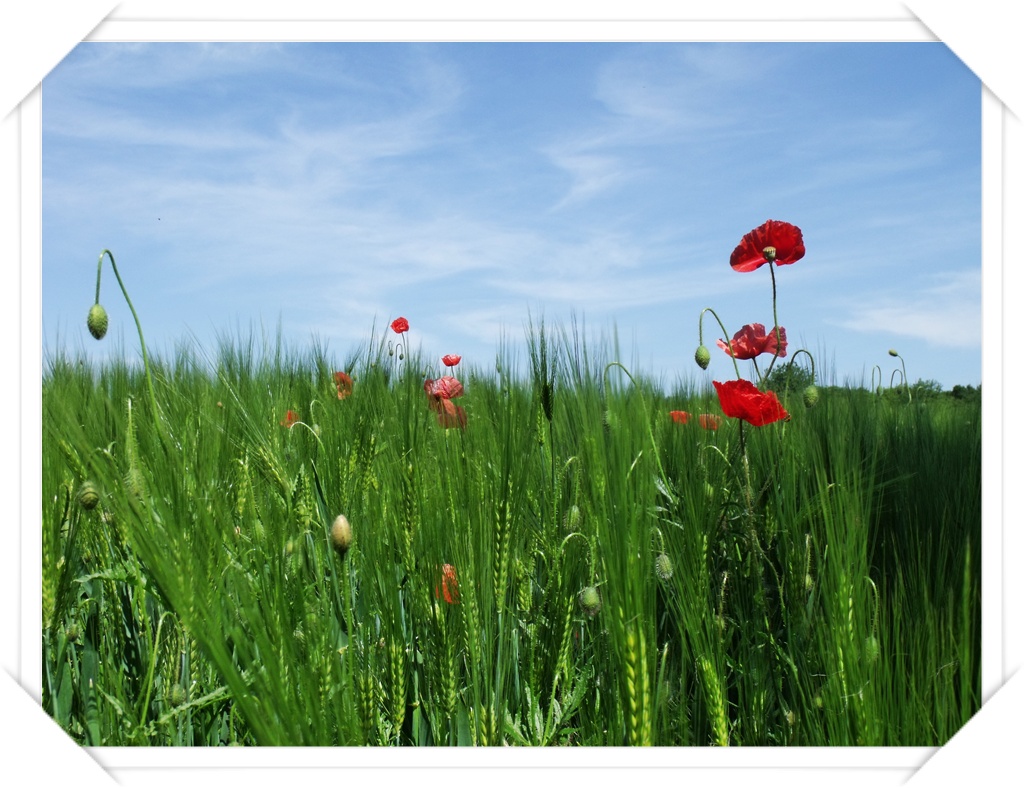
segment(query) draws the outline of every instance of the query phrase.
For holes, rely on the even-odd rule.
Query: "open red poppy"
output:
[[[351,378],[347,373],[339,371],[334,374],[334,379],[336,386],[338,399],[344,399],[353,393],[353,382]]]
[[[442,357],[442,361],[444,365],[448,367],[452,367],[456,366],[460,363],[462,356],[453,354],[449,354]]]
[[[784,409],[773,392],[761,392],[750,381],[739,379],[722,383],[713,381],[723,411],[727,416],[744,420],[755,426],[761,426],[781,420],[787,420],[791,417]]]
[[[392,330],[399,334],[403,333],[409,330],[409,323],[407,319],[403,317],[398,317],[391,324]]]
[[[447,399],[440,399],[440,406],[437,410],[437,419],[440,426],[446,429],[454,427],[465,429],[467,422],[467,415],[464,408],[456,405]]]
[[[774,354],[778,347],[780,357],[786,357],[787,340],[784,327],[778,327],[778,342],[774,328],[766,334],[764,325],[757,323],[743,326],[728,344],[723,340],[719,339],[716,344],[727,353],[738,359],[752,359],[764,353]]]
[[[288,428],[292,427],[295,423],[299,421],[299,415],[293,410],[290,409],[286,411],[285,419],[280,422],[281,425]]]
[[[427,393],[435,397],[446,399],[456,398],[463,395],[464,391],[463,386],[454,376],[444,376],[435,380],[428,379],[424,387]]]
[[[455,569],[452,564],[445,564],[442,569],[442,575],[440,587],[435,586],[435,597],[439,599],[443,596],[446,603],[451,604],[459,604],[460,600],[457,579]]]
[[[746,234],[731,255],[730,264],[734,270],[741,272],[750,272],[771,261],[778,265],[792,264],[806,255],[801,229],[797,226],[784,222],[769,219],[762,225]]]
[[[688,412],[679,410],[675,410],[668,412],[673,422],[682,424],[686,424],[690,416]]]

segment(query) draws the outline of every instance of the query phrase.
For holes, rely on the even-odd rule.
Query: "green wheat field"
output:
[[[42,385],[43,707],[71,736],[83,745],[215,745],[940,746],[980,707],[981,398],[907,396],[907,390],[821,385],[817,402],[807,408],[799,387],[775,389],[790,418],[757,427],[723,415],[709,376],[694,369],[693,383],[669,387],[621,364],[615,342],[588,349],[577,328],[529,324],[523,359],[500,346],[493,360],[464,360],[453,368],[397,348],[393,329],[378,333],[348,359],[334,359],[315,341],[303,350],[257,334],[222,340],[213,352],[182,343],[170,358],[143,359],[128,349],[101,364],[59,348],[45,355]],[[459,384],[441,395],[429,385],[447,374]]]

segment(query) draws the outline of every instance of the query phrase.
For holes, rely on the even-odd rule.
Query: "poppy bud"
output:
[[[94,484],[90,481],[84,481],[77,494],[77,499],[79,504],[83,509],[90,510],[95,509],[99,502],[99,493]]]
[[[330,535],[330,541],[333,548],[338,553],[340,558],[344,558],[352,543],[353,537],[351,525],[344,515],[338,515],[331,528]]]
[[[669,580],[673,574],[673,565],[669,555],[662,553],[655,558],[655,567],[656,573],[661,580]]]
[[[174,683],[170,691],[169,700],[172,707],[177,707],[182,705],[185,701],[185,693],[183,688],[180,683]]]
[[[108,326],[108,317],[106,311],[100,304],[96,303],[90,308],[87,319],[87,326],[90,332],[95,339],[100,340],[105,336]]]
[[[597,588],[593,586],[587,586],[579,593],[578,600],[580,606],[586,615],[593,618],[601,610],[602,602]]]
[[[880,652],[880,646],[877,638],[873,634],[865,639],[864,648],[864,655],[868,662],[871,663],[875,662],[879,656]]]
[[[820,396],[820,393],[817,387],[813,383],[805,388],[802,396],[805,407],[812,408],[817,402]]]
[[[77,643],[80,639],[81,633],[77,623],[72,622],[66,627],[65,636],[68,641],[72,643]]]
[[[888,352],[890,356],[894,357],[898,357],[898,352],[894,349],[888,349],[890,350]]]
[[[709,349],[703,344],[698,347],[695,353],[695,361],[702,369],[706,370],[709,365],[711,357]]]

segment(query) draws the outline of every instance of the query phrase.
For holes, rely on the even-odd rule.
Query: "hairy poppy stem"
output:
[[[700,345],[703,345],[703,318],[705,313],[709,312],[714,316],[724,335],[727,338],[731,336],[724,326],[721,320],[715,311],[711,308],[704,308],[700,314],[699,319],[699,339]],[[734,354],[730,352],[729,355],[733,362],[737,380],[742,378],[738,367],[738,363]]]
[[[102,265],[104,257],[109,257],[113,271],[126,301],[133,316],[139,336],[145,372],[153,413],[153,419],[158,431],[162,434],[162,426],[154,389],[146,346],[140,321],[120,275],[113,255],[108,249],[104,249],[100,254],[98,262],[95,304],[99,305]]]
[[[771,275],[772,287],[772,298],[773,310],[774,330],[776,338],[776,351],[761,381],[766,380],[781,352],[781,331],[779,325],[777,314],[777,295],[776,280],[774,272],[774,263],[769,260],[768,267]]]

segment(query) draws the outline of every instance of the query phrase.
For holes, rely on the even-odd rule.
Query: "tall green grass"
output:
[[[528,360],[500,349],[495,366],[458,366],[468,425],[444,429],[428,405],[422,381],[443,374],[415,354],[389,355],[386,336],[339,363],[317,344],[301,351],[252,337],[224,338],[211,358],[183,343],[170,359],[152,359],[157,415],[141,368],[122,360],[96,367],[59,349],[48,356],[43,382],[43,705],[75,739],[91,745],[941,745],[980,706],[980,416],[979,407],[943,401],[893,403],[857,389],[827,388],[813,410],[788,397],[792,420],[757,428],[724,418],[718,430],[701,429],[697,415],[721,412],[711,388],[680,383],[673,391],[618,364],[615,346],[589,351],[574,327],[552,333],[541,324],[528,329]],[[343,556],[331,548],[328,529],[340,513],[352,523],[353,545]],[[354,376],[352,396],[339,400],[332,378],[337,369]],[[92,510],[78,496],[87,480],[100,495]],[[685,409],[693,415],[687,424],[673,423],[667,412]]]

